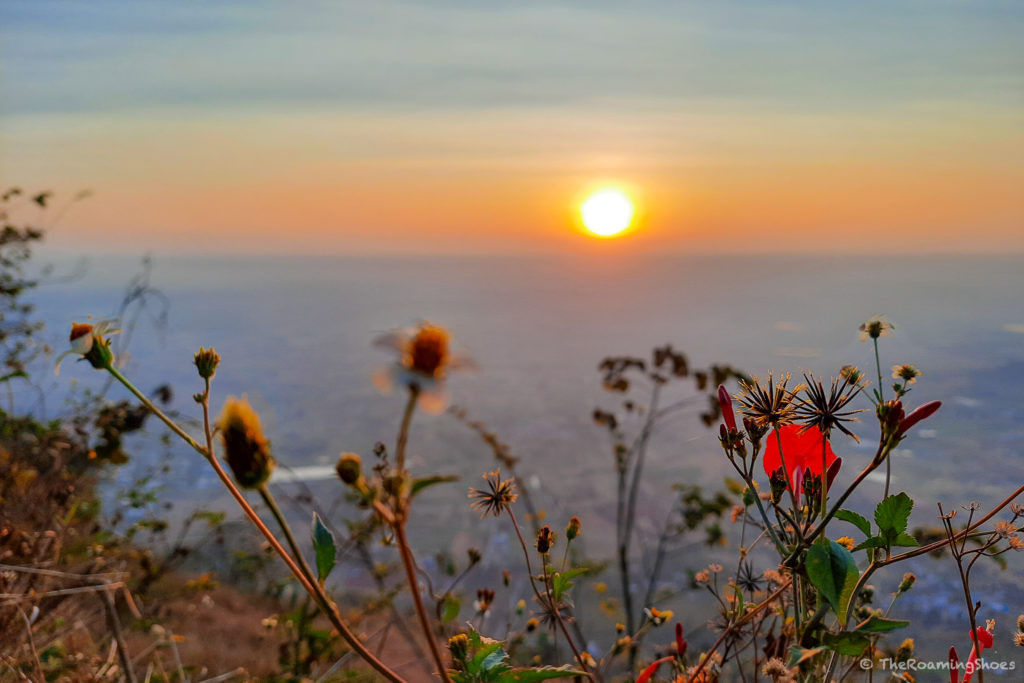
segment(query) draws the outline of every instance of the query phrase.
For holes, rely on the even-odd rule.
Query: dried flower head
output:
[[[1016,624],[1017,630],[1020,632],[1024,632],[1024,614],[1022,614],[1017,617]]]
[[[852,384],[860,384],[864,383],[866,375],[860,368],[854,365],[845,365],[840,369],[839,374],[840,378],[848,380]]]
[[[886,321],[884,314],[872,317],[860,325],[860,341],[866,341],[872,339],[889,336],[890,331],[894,329],[894,325]]]
[[[832,378],[830,389],[826,391],[821,380],[816,380],[805,373],[806,386],[803,393],[805,397],[797,403],[796,412],[799,420],[804,423],[804,430],[817,426],[827,437],[834,427],[859,442],[859,438],[846,427],[844,423],[858,421],[855,415],[864,409],[849,409],[849,404],[862,390],[863,386],[846,378]]]
[[[514,479],[502,480],[500,476],[500,471],[495,471],[483,475],[487,485],[487,490],[470,488],[469,498],[473,499],[472,507],[481,512],[481,517],[491,514],[498,517],[517,499],[518,495],[515,491]]]
[[[766,662],[762,667],[761,674],[766,677],[770,678],[775,681],[781,678],[790,676],[790,671],[785,662],[781,659],[777,657],[773,657]]]
[[[536,541],[536,548],[539,553],[543,555],[549,553],[555,542],[555,535],[549,526],[545,525],[538,530]]]
[[[923,374],[914,365],[908,364],[904,364],[900,365],[892,365],[892,378],[905,381],[907,385],[916,383],[916,378]]]
[[[1024,647],[1024,632],[1019,632],[1013,635],[1013,641],[1014,645],[1020,647]]]
[[[791,378],[790,374],[781,375],[777,384],[773,375],[769,373],[766,386],[755,377],[749,382],[740,379],[741,394],[737,397],[742,407],[741,412],[752,420],[757,427],[776,427],[792,423],[797,416],[796,407],[796,394],[804,387],[798,386],[791,391],[786,387]]]
[[[240,398],[228,397],[218,422],[218,426],[225,452],[225,458],[238,484],[244,488],[258,488],[268,480],[275,466],[275,462],[270,452],[270,445],[262,432],[258,415],[251,407],[246,397]]]

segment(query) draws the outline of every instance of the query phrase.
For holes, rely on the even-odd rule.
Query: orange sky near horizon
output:
[[[1015,92],[1014,21],[950,6],[930,16],[920,45],[905,46],[900,26],[919,25],[923,18],[909,9],[894,17],[890,36],[862,14],[801,14],[784,2],[758,9],[772,28],[759,34],[736,22],[755,10],[745,5],[698,4],[682,18],[669,3],[625,19],[608,7],[535,10],[502,5],[504,18],[530,28],[536,59],[497,33],[492,42],[466,37],[492,23],[490,14],[454,7],[438,12],[408,5],[398,14],[368,9],[364,29],[424,41],[415,55],[382,53],[377,41],[337,43],[338,32],[361,30],[339,22],[330,33],[309,19],[286,14],[287,29],[269,28],[272,15],[240,5],[211,10],[221,27],[200,33],[169,4],[155,11],[104,1],[65,28],[35,23],[34,4],[13,12],[0,42],[5,91],[16,95],[0,108],[0,182],[70,195],[86,187],[96,193],[65,215],[51,240],[60,247],[108,251],[413,253],[542,252],[570,250],[691,251],[1024,252],[1024,108]],[[638,228],[615,240],[597,241],[579,231],[575,213],[584,195],[607,183],[629,188],[638,208]],[[578,22],[580,33],[621,23],[623,47],[647,39],[651,54],[628,54],[615,61],[591,51],[568,55],[551,28]],[[516,96],[494,95],[491,79],[471,79],[474,57],[521,88]],[[278,41],[293,51],[273,72],[250,63]],[[340,95],[321,99],[364,71],[369,58],[385,59],[390,71],[345,86]],[[436,22],[459,39],[409,32],[405,19]],[[107,5],[129,16],[119,35],[109,35]],[[310,69],[332,49],[340,73]],[[867,39],[881,56],[875,63],[855,51]],[[160,21],[158,39],[138,40],[132,29],[154,30]],[[669,14],[693,35],[680,44]],[[954,31],[964,45],[928,42]],[[70,62],[64,43],[71,41],[83,55]],[[555,83],[546,75],[553,67],[566,73]],[[343,93],[375,91],[358,101]],[[299,83],[309,90],[286,96]]]

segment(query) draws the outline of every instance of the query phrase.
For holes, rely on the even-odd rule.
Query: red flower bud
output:
[[[655,661],[642,672],[636,680],[636,683],[647,683],[661,665],[662,664],[673,660],[673,657],[665,657]]]
[[[675,626],[675,635],[677,655],[680,658],[684,656],[688,645],[683,636],[683,628],[682,624],[677,622]]]
[[[951,683],[959,683],[959,670],[960,662],[955,647],[950,647],[948,658]]]
[[[937,411],[941,406],[941,401],[932,401],[917,408],[904,418],[901,423],[896,435],[900,438],[917,423],[929,417]]]
[[[831,489],[832,484],[840,469],[842,464],[842,458],[836,456],[836,459],[829,465],[826,476],[826,490]]]
[[[736,422],[732,404],[732,400],[728,392],[724,386],[720,385],[718,388],[718,399],[723,417],[726,424],[730,430],[736,430]]]

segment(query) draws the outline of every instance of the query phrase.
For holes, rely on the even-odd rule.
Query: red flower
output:
[[[990,631],[984,627],[978,627],[976,632],[977,638],[970,634],[973,645],[965,670],[965,676],[962,683],[969,683],[978,667],[978,659],[986,648],[991,648],[994,643],[994,639]],[[993,628],[994,624],[994,620],[990,620],[988,623],[989,628]]]
[[[763,464],[768,477],[783,466],[782,459],[783,454],[788,471],[789,486],[799,503],[800,491],[805,471],[817,476],[822,476],[822,444],[824,437],[820,429],[813,427],[805,429],[799,425],[787,425],[778,428],[779,438],[773,432],[766,437]],[[830,444],[826,441],[824,446],[828,481],[826,485],[830,484],[837,468],[833,468],[833,464],[838,460],[832,450]],[[778,451],[781,439],[782,454]]]

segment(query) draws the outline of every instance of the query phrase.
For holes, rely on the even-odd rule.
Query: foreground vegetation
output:
[[[971,572],[979,560],[1024,549],[1019,535],[1023,486],[989,509],[940,510],[940,531],[910,530],[913,492],[891,490],[894,448],[942,407],[938,400],[912,401],[921,372],[907,363],[883,371],[881,342],[895,329],[881,316],[859,327],[872,370],[846,365],[832,377],[773,375],[759,380],[725,364],[693,369],[684,354],[670,346],[658,347],[647,357],[609,357],[600,363],[601,380],[614,406],[594,410],[595,425],[607,432],[615,481],[615,557],[590,559],[573,543],[588,531],[587,519],[548,520],[531,496],[516,459],[499,437],[461,408],[448,408],[447,381],[472,362],[454,352],[448,330],[426,322],[376,340],[394,358],[377,377],[378,386],[403,397],[393,442],[379,442],[371,454],[341,453],[337,462],[338,487],[361,514],[341,520],[310,499],[312,525],[297,535],[270,487],[277,463],[256,413],[244,398],[227,397],[217,417],[214,383],[221,358],[211,347],[195,352],[195,419],[170,413],[155,394],[137,388],[118,361],[116,321],[72,323],[64,359],[107,375],[123,393],[116,403],[102,397],[67,421],[41,425],[29,417],[3,414],[4,602],[1,613],[7,670],[22,678],[109,677],[172,679],[199,678],[201,672],[181,660],[181,637],[160,623],[160,612],[138,607],[140,594],[174,600],[156,587],[174,584],[202,600],[237,601],[228,617],[239,635],[256,626],[278,638],[276,670],[245,673],[265,677],[512,682],[554,679],[710,681],[822,681],[880,677],[914,680],[914,653],[898,600],[914,588],[915,577],[898,566],[911,558],[933,553],[955,567],[964,601],[964,641],[951,644],[942,680],[984,681],[984,653],[999,638],[1024,645],[1024,619],[1000,631],[972,593]],[[176,571],[194,548],[196,526],[216,535],[226,522],[217,512],[197,511],[186,518],[183,531],[160,557],[134,541],[167,533],[167,522],[147,516],[119,537],[102,521],[91,483],[97,468],[124,460],[122,436],[148,424],[163,427],[207,462],[267,549],[238,554],[214,542],[198,561],[223,567],[226,554],[251,567],[286,569],[293,591],[287,604],[278,578],[254,583],[254,594],[210,597],[219,588],[213,573],[182,580]],[[407,532],[421,492],[432,487],[458,488],[446,473],[410,469],[410,426],[419,414],[446,411],[489,446],[499,468],[484,475],[463,505],[509,530],[523,555],[519,568],[506,571],[500,587],[463,595],[462,581],[482,560],[474,549],[461,562],[445,555],[439,572],[426,571]],[[718,493],[682,484],[653,551],[638,547],[636,527],[640,483],[652,437],[671,415],[696,405],[735,474]],[[711,645],[691,648],[686,634],[700,615],[674,615],[666,606],[663,575],[672,547],[688,536],[735,548],[733,562],[693,569],[692,585],[675,588],[708,591],[717,605]],[[371,597],[331,590],[339,558],[361,562],[377,589]],[[845,463],[832,450],[838,439],[857,439],[854,422],[875,422],[875,453],[863,462]],[[603,577],[618,590],[601,604],[609,620],[591,619],[578,584]],[[884,476],[884,487],[869,519],[846,505],[873,473]],[[91,647],[70,647],[67,624],[86,621]],[[231,674],[216,651],[206,651],[208,674]],[[83,618],[78,596],[96,597],[100,618]],[[142,485],[132,499],[141,508],[149,503]],[[882,602],[871,581],[881,581],[890,597]],[[150,638],[141,650],[130,641],[140,631]]]

